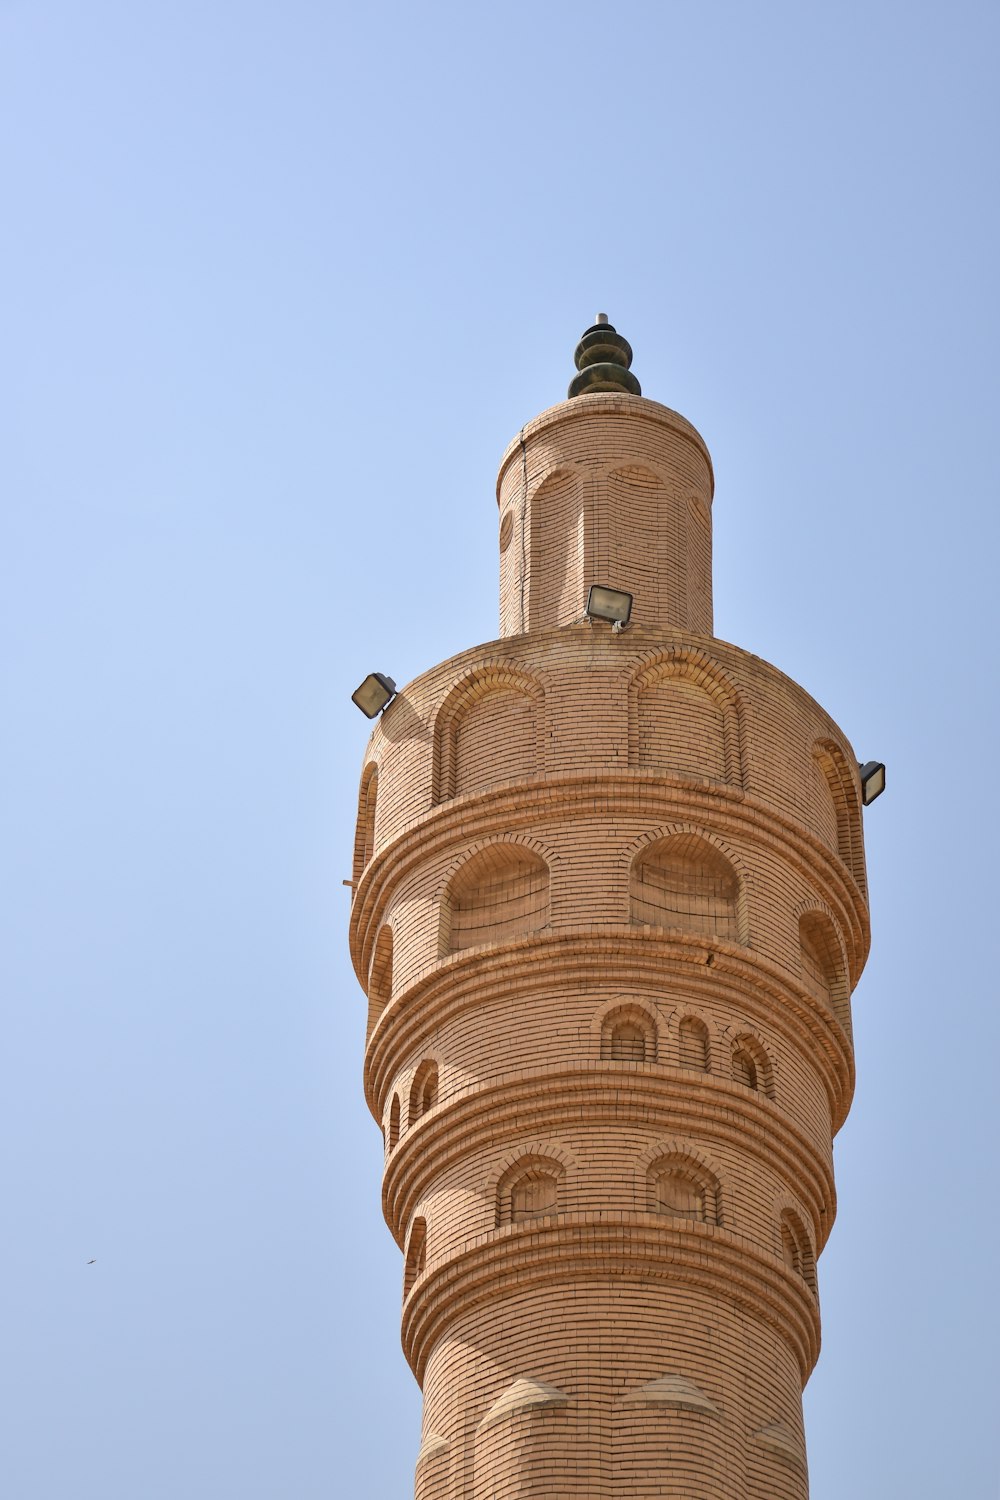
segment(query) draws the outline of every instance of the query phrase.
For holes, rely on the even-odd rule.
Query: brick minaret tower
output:
[[[850,997],[866,957],[869,935],[857,761],[841,730],[803,690],[763,660],[713,637],[711,565],[713,472],[705,442],[681,415],[640,395],[628,345],[602,315],[580,342],[570,398],[527,423],[505,452],[499,472],[500,637],[433,668],[399,693],[373,732],[363,766],[355,854],[350,946],[368,1001],[366,1095],[385,1136],[384,1214],[405,1258],[401,1340],[425,1399],[416,1500],[801,1500],[808,1492],[801,1395],[820,1349],[816,1264],[835,1217],[832,1140],[850,1105],[853,1081]],[[624,629],[585,614],[593,583],[635,595]]]

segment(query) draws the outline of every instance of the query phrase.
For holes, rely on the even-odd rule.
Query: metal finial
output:
[[[632,348],[609,322],[607,313],[598,313],[594,324],[585,331],[576,348],[574,357],[578,373],[569,384],[568,398],[596,392],[614,392],[641,395],[640,382],[630,371]]]

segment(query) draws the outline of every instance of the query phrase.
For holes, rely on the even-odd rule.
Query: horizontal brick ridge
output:
[[[697,1221],[671,1221],[669,1228],[659,1216],[638,1213],[627,1215],[565,1215],[502,1228],[484,1236],[482,1243],[419,1276],[404,1302],[402,1322],[403,1350],[418,1381],[422,1383],[428,1358],[452,1321],[480,1304],[496,1306],[503,1297],[556,1282],[578,1286],[596,1280],[611,1281],[621,1278],[656,1284],[697,1286],[769,1325],[792,1350],[804,1385],[818,1357],[820,1341],[819,1311],[816,1299],[804,1281],[775,1255],[769,1255],[720,1227]]]
[[[808,1049],[822,1072],[836,1129],[846,1116],[854,1086],[853,1054],[836,1018],[806,986],[757,953],[698,934],[658,932],[647,933],[625,925],[600,933],[567,929],[559,933],[541,933],[501,947],[459,952],[394,997],[371,1036],[365,1062],[365,1085],[369,1106],[377,1122],[382,1120],[393,1077],[403,1058],[437,1027],[447,1024],[461,1011],[474,1009],[511,992],[513,961],[517,962],[517,984],[520,994],[537,994],[557,980],[590,988],[604,971],[618,969],[627,962],[630,986],[658,997],[670,996],[676,984],[686,993],[738,1003],[744,1012],[802,1049]]]
[[[651,827],[680,821],[723,837],[738,837],[762,855],[775,855],[810,882],[819,898],[837,914],[844,932],[852,988],[857,982],[867,956],[870,929],[866,900],[841,859],[803,825],[776,813],[770,806],[736,788],[726,786],[704,787],[680,775],[654,775],[640,772],[571,773],[547,778],[541,783],[494,789],[433,808],[378,854],[367,867],[355,892],[350,924],[351,953],[359,980],[365,986],[371,961],[371,950],[391,897],[410,872],[441,852],[467,850],[470,843],[533,828],[541,818],[576,818],[603,802],[613,805],[619,818],[638,811]]]
[[[836,1213],[833,1169],[790,1119],[773,1104],[723,1077],[653,1064],[622,1078],[622,1065],[597,1061],[574,1069],[538,1069],[534,1077],[507,1075],[487,1086],[468,1088],[412,1127],[388,1160],[383,1185],[383,1212],[397,1242],[403,1249],[406,1228],[422,1195],[438,1175],[476,1150],[534,1138],[542,1130],[551,1135],[581,1122],[581,1101],[586,1101],[587,1123],[639,1121],[646,1130],[732,1146],[774,1167],[798,1193],[824,1243]],[[640,1157],[631,1163],[638,1179]]]

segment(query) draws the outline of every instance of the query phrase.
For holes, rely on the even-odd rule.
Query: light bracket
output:
[[[633,595],[627,592],[598,584],[592,584],[589,590],[585,613],[589,619],[602,620],[611,623],[616,632],[622,630],[629,620],[633,602]]]
[[[369,674],[351,696],[354,703],[367,718],[373,719],[386,708],[396,695],[396,685],[392,678],[378,672]]]
[[[861,787],[862,802],[864,806],[868,806],[881,795],[885,789],[886,781],[886,768],[884,764],[876,761],[870,761],[859,765],[859,772]]]

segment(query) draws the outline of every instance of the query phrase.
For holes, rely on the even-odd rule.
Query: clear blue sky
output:
[[[889,762],[889,792],[866,816],[875,947],[855,1000],[859,1090],[836,1149],[841,1214],[820,1267],[825,1349],[806,1396],[813,1500],[988,1500],[995,1495],[996,1018],[997,66],[1000,12],[990,3],[409,5],[204,0],[0,0],[0,155],[2,310],[3,976],[3,1492],[13,1500],[319,1500],[410,1495],[420,1400],[398,1344],[401,1258],[379,1216],[380,1137],[361,1100],[363,1001],[346,957],[346,890],[364,725],[348,694],[372,667],[402,680],[496,632],[495,465],[520,423],[564,396],[575,340],[600,307],[631,340],[644,392],[689,416],[714,452],[717,633],[775,662],[820,698],[866,757]]]

